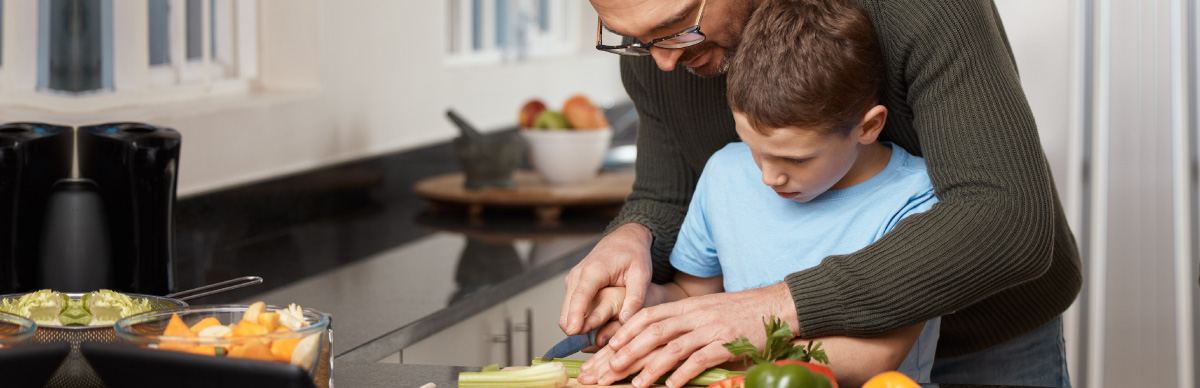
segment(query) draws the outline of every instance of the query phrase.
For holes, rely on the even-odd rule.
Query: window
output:
[[[448,0],[447,5],[447,60],[455,64],[487,64],[518,61],[529,58],[575,53],[579,48],[579,38],[580,2],[541,0]]]
[[[112,10],[112,0],[85,1],[71,0],[39,0],[39,22],[38,89],[47,91],[78,94],[112,89],[112,38],[111,34]]]
[[[227,79],[235,76],[234,55],[235,17],[238,6],[234,0],[149,0],[147,7],[147,19],[150,78],[152,86],[159,87]]]
[[[26,104],[58,109],[94,110],[153,101],[176,100],[208,94],[250,90],[249,83],[257,77],[257,0],[0,0],[0,31],[7,30],[8,34],[0,35],[0,76],[0,99],[19,100]],[[61,100],[65,97],[87,97],[79,100]]]

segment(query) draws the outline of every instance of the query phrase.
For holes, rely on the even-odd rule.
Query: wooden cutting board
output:
[[[587,387],[598,387],[621,388],[631,388],[634,386],[630,383],[615,383],[612,385],[607,386],[595,385],[587,385],[581,384],[574,378],[570,378],[567,385],[565,387],[575,388],[576,387],[584,388]],[[527,366],[513,366],[509,367],[503,368],[503,370],[516,370],[528,368]],[[666,385],[659,384],[655,384],[650,387],[666,387]]]
[[[570,378],[566,387],[594,387],[627,388],[631,388],[634,386],[630,383],[616,383],[612,385],[608,386],[592,385],[585,385],[578,383],[575,378]],[[655,384],[650,387],[666,387],[665,385]]]
[[[564,207],[608,205],[621,205],[632,191],[634,172],[602,172],[594,179],[582,182],[560,185],[547,184],[536,172],[523,170],[514,172],[514,188],[499,188],[465,189],[465,175],[460,172],[427,178],[417,182],[413,187],[414,193],[432,201],[435,211],[448,205],[467,205],[469,214],[473,217],[479,217],[486,206],[515,207],[529,207],[535,210],[539,219],[543,221],[552,221],[558,218]]]

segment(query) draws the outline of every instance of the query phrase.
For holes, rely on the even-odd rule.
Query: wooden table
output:
[[[561,185],[553,185],[546,182],[534,172],[522,170],[514,173],[514,188],[496,188],[468,189],[464,187],[465,176],[462,172],[436,176],[418,181],[414,186],[414,193],[431,200],[433,211],[437,212],[449,206],[466,206],[472,219],[481,217],[485,207],[528,207],[534,210],[539,221],[547,223],[556,222],[564,208],[579,206],[621,205],[632,191],[634,176],[633,172],[602,172],[593,180]]]

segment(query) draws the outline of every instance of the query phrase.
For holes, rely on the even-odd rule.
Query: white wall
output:
[[[1064,1],[996,0],[1008,31],[1021,72],[1022,81],[1037,120],[1042,139],[1076,235],[1086,226],[1090,232],[1080,247],[1091,251],[1084,259],[1087,307],[1073,306],[1066,324],[1067,351],[1075,386],[1102,387],[1147,386],[1194,387],[1194,307],[1189,307],[1196,295],[1195,265],[1194,235],[1177,221],[1196,216],[1186,201],[1174,202],[1173,189],[1195,186],[1195,177],[1177,173],[1173,129],[1182,126],[1195,137],[1195,124],[1186,120],[1196,105],[1176,88],[1194,93],[1197,57],[1179,39],[1200,39],[1188,31],[1183,15],[1196,9],[1172,9],[1179,6],[1196,7],[1193,1],[1083,0]],[[1083,191],[1085,153],[1090,191]],[[1081,135],[1085,132],[1092,138],[1090,148],[1084,150]],[[1081,36],[1079,27],[1091,24],[1092,33]],[[1178,72],[1172,67],[1181,64],[1189,73]],[[1084,73],[1085,65],[1092,66],[1093,74]],[[1083,213],[1090,224],[1082,225]],[[1091,201],[1085,210],[1082,199]]]
[[[540,97],[556,109],[568,95],[583,92],[597,101],[628,100],[619,79],[617,56],[592,50],[596,15],[590,7],[582,6],[580,51],[572,55],[491,66],[453,67],[444,65],[446,3],[442,1],[318,0],[260,1],[261,92],[248,96],[207,99],[194,102],[118,109],[69,120],[83,123],[116,120],[142,121],[173,127],[184,135],[178,192],[184,196],[314,168],[333,163],[445,141],[457,135],[443,114],[451,106],[484,131],[514,124],[518,108],[528,97]],[[24,112],[21,119],[63,120],[49,113]]]

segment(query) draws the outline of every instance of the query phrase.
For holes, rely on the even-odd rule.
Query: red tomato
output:
[[[837,382],[830,368],[824,365],[820,365],[807,362],[792,360],[779,360],[775,362],[776,365],[795,364],[803,365],[816,373],[826,376],[830,381],[833,388],[838,388]]]
[[[744,382],[744,376],[736,376],[729,378],[713,383],[706,388],[733,388],[742,387]]]

